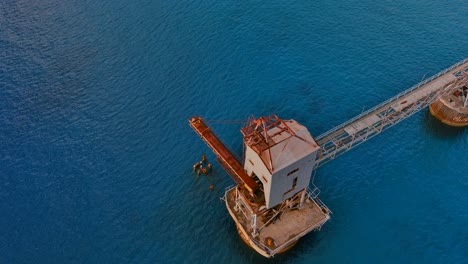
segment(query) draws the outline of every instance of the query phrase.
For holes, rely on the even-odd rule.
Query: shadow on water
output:
[[[432,115],[429,111],[426,111],[425,115],[423,120],[424,126],[429,133],[435,137],[439,139],[450,140],[455,140],[463,135],[466,131],[466,127],[455,127],[447,125],[443,123]]]

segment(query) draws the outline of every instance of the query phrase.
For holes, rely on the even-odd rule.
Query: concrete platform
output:
[[[257,234],[254,235],[252,216],[245,213],[245,211],[255,211],[251,208],[244,208],[248,210],[241,210],[236,207],[239,203],[236,200],[236,186],[226,192],[224,197],[227,209],[235,222],[241,236],[245,242],[259,253],[266,257],[271,257],[288,249],[299,239],[308,233],[321,227],[330,217],[330,211],[324,206],[319,205],[314,199],[308,196],[301,209],[291,209],[286,204],[282,204],[274,209],[266,210],[256,216],[256,220]],[[273,221],[270,220],[277,212],[278,214]],[[294,204],[294,201],[289,201],[290,204]],[[240,191],[238,194],[242,195]]]
[[[460,99],[458,103],[454,100],[451,101],[447,100],[451,97],[446,97],[431,104],[429,108],[432,115],[438,119],[445,124],[452,126],[459,127],[463,127],[468,126],[468,107],[464,107]]]

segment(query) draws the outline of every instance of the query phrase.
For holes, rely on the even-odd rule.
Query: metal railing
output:
[[[379,116],[379,120],[353,133],[349,133],[345,130],[341,129],[333,134],[333,138],[329,136],[325,138],[326,140],[319,141],[320,147],[320,151],[315,161],[314,170],[343,154],[366,141],[372,138],[416,113],[453,90],[453,88],[458,86],[458,82],[453,82],[441,89],[432,92],[418,99],[418,100],[399,111],[395,111],[390,107],[383,111],[377,114]]]
[[[306,192],[309,198],[314,202],[322,209],[325,208],[330,215],[332,212],[318,197],[319,193],[320,195],[320,190],[313,184],[312,183],[313,189],[309,188],[311,187],[308,187]]]
[[[230,185],[227,187],[225,187],[225,191],[223,196],[219,198],[221,199],[219,200],[226,201],[226,196],[229,191],[237,187],[236,185]]]
[[[437,78],[458,67],[462,65],[467,62],[468,62],[468,58],[465,59],[438,73],[426,79],[406,90],[401,92],[395,96],[369,109],[363,112],[359,115],[345,122],[340,125],[333,128],[324,133],[320,134],[315,140],[318,141],[323,138],[345,127],[355,121],[373,112],[391,102],[397,100],[411,92],[432,81]]]

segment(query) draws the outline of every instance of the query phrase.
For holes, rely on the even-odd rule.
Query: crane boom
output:
[[[211,130],[201,117],[193,117],[189,119],[189,123],[192,128],[212,150],[216,155],[221,164],[226,170],[228,173],[238,185],[243,186],[251,193],[253,193],[258,189],[258,185],[252,178],[248,176],[240,162],[236,158],[218,138]]]

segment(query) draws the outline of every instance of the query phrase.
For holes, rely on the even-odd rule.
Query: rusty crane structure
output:
[[[251,247],[265,257],[271,257],[292,247],[301,237],[314,230],[318,230],[330,217],[331,211],[318,197],[320,192],[313,182],[312,173],[325,164],[409,117],[440,99],[461,89],[464,105],[468,102],[464,93],[468,84],[468,58],[404,91],[334,128],[314,138],[305,127],[294,120],[284,120],[275,115],[249,120],[241,130],[244,148],[243,161],[238,160],[214,133],[202,117],[193,117],[189,119],[190,126],[213,151],[221,165],[237,184],[227,189],[223,198],[227,209],[235,223],[240,237]]]

